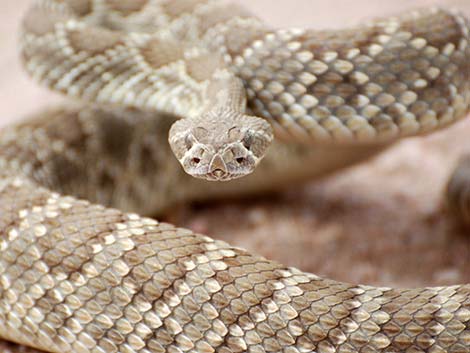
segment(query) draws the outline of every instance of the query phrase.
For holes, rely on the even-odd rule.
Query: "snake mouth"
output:
[[[219,169],[215,169],[211,174],[212,177],[218,180],[223,180],[229,174],[224,171],[225,170]]]
[[[228,181],[234,179],[234,176],[229,173],[223,171],[223,170],[217,169],[219,170],[214,170],[213,172],[206,174],[205,178],[210,181]]]
[[[244,173],[233,173],[217,169],[213,171],[202,174],[196,175],[197,174],[192,174],[195,178],[201,179],[212,182],[226,182],[241,178],[247,175]]]

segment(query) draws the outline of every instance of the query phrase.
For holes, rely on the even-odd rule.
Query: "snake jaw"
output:
[[[212,181],[227,181],[240,178],[252,173],[265,155],[273,138],[271,126],[263,119],[247,116],[241,116],[234,120],[229,122],[223,119],[211,120],[203,119],[196,124],[192,119],[183,119],[176,122],[170,130],[169,138],[170,146],[186,173],[196,178]]]

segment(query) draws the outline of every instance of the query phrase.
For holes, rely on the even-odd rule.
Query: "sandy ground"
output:
[[[428,137],[404,141],[372,161],[324,180],[304,186],[293,186],[278,194],[259,199],[220,202],[215,204],[190,206],[168,217],[182,225],[208,233],[282,262],[308,271],[342,280],[372,284],[406,286],[439,285],[461,282],[470,282],[470,237],[467,232],[456,230],[442,209],[442,192],[449,174],[458,157],[465,151],[470,151],[468,137],[470,122],[462,122],[444,132]],[[316,1],[312,0],[244,0],[258,15],[277,25],[321,27],[338,27],[358,22],[360,19],[436,3],[424,0],[407,1],[349,0]],[[2,0],[0,4],[0,102],[0,125],[6,124],[59,98],[38,88],[26,78],[17,64],[16,43],[16,30],[21,14],[29,2],[25,0]],[[447,6],[455,6],[470,12],[470,0],[443,0],[436,2]]]

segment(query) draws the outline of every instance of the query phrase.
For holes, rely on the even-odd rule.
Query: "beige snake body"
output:
[[[434,9],[379,21],[344,31],[272,30],[238,6],[217,1],[141,2],[129,6],[125,3],[80,1],[65,3],[44,0],[32,8],[26,17],[22,42],[25,67],[34,78],[51,88],[69,95],[102,104],[117,104],[144,110],[171,113],[185,118],[170,130],[170,143],[175,154],[187,172],[198,177],[211,178],[212,165],[216,156],[223,160],[223,174],[231,178],[249,174],[264,156],[272,138],[270,128],[261,117],[272,123],[277,136],[303,141],[366,142],[389,141],[398,137],[428,132],[448,124],[464,116],[470,104],[469,83],[466,75],[469,71],[469,26],[464,16]],[[147,15],[154,22],[144,22]]]
[[[198,82],[188,72],[212,74],[207,56],[202,69],[186,70],[202,62],[172,57],[176,47],[146,46],[153,38],[148,34],[125,34],[88,28],[82,32],[66,7],[114,29],[131,28],[145,33],[160,29],[181,41],[224,51],[223,61],[245,84],[250,112],[268,120],[292,138],[380,142],[401,135],[429,131],[462,117],[470,105],[468,24],[462,16],[437,10],[376,22],[360,29],[342,32],[272,31],[251,16],[229,19],[234,12],[213,2],[181,0],[149,5],[143,12],[144,1],[90,1],[76,0],[65,2],[42,1],[26,18],[23,53],[29,73],[49,86],[81,98],[125,107],[62,108],[46,112],[25,123],[5,129],[0,136],[0,338],[50,352],[138,353],[175,352],[321,352],[408,352],[470,352],[470,285],[414,289],[377,288],[336,282],[284,266],[213,239],[146,218],[98,205],[102,204],[144,214],[154,213],[176,202],[277,187],[291,180],[301,180],[336,165],[314,166],[330,148],[298,146],[275,145],[253,176],[223,185],[188,178],[170,157],[165,135],[175,118],[167,113],[189,117],[203,103],[207,76]],[[371,152],[371,146],[353,145],[351,159]],[[156,65],[150,76],[142,67]],[[177,71],[165,70],[176,62]],[[95,202],[80,201],[66,193]],[[136,53],[137,43],[146,49]],[[143,52],[151,58],[142,63]]]

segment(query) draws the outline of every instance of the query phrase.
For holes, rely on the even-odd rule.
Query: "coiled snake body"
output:
[[[338,31],[272,30],[237,6],[212,1],[190,0],[163,1],[41,0],[26,15],[21,49],[26,69],[33,77],[52,88],[97,105],[60,108],[39,114],[34,120],[5,129],[0,136],[0,338],[50,352],[345,352],[470,352],[470,285],[416,289],[379,288],[335,282],[283,266],[211,238],[99,204],[148,215],[180,201],[277,187],[288,180],[300,180],[346,163],[333,159],[324,166],[313,164],[343,142],[354,160],[396,137],[431,131],[463,117],[470,107],[469,22],[460,15],[441,10],[428,10],[397,18],[376,21],[357,29]],[[272,139],[271,125],[277,137],[320,142],[329,147],[276,143],[252,176],[231,183],[215,184],[189,178],[169,159],[170,151],[165,141],[171,125],[170,147],[188,173],[201,178],[223,180],[250,174],[264,155]],[[70,194],[90,201],[81,201],[63,194]]]

